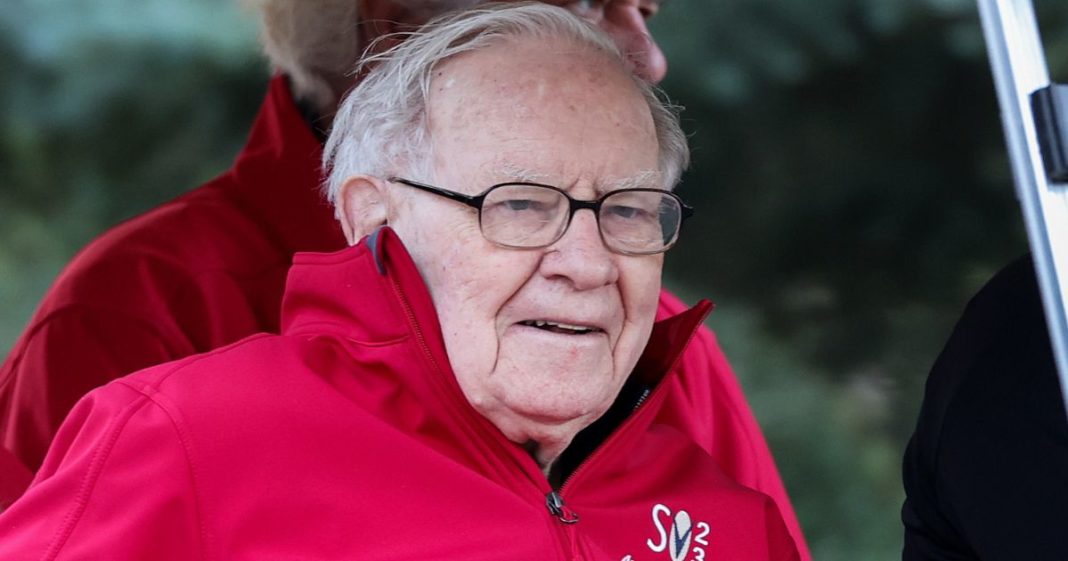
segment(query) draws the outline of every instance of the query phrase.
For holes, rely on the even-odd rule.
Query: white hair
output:
[[[616,62],[645,98],[653,120],[659,147],[658,163],[662,189],[672,189],[689,162],[689,152],[685,136],[679,125],[676,108],[663,100],[655,87],[630,73],[624,58],[610,37],[594,26],[561,8],[539,3],[489,5],[445,16],[432,22],[390,50],[362,61],[360,66],[375,66],[340,105],[324,150],[323,163],[327,176],[324,189],[331,202],[337,207],[340,187],[348,177],[364,174],[383,178],[411,174],[430,180],[431,145],[426,114],[432,75],[436,66],[457,55],[516,39],[537,39],[556,42],[566,41]]]
[[[336,88],[333,84],[345,78],[353,68],[373,37],[359,37],[360,18],[357,6],[359,0],[239,0],[243,5],[257,14],[261,23],[261,40],[265,52],[273,66],[289,77],[295,98],[312,104],[316,110],[325,111],[332,109],[337,100]],[[425,20],[447,12],[472,6],[483,0],[386,0],[409,11],[415,20]]]

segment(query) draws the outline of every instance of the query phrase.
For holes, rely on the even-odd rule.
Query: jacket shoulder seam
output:
[[[118,383],[136,392],[154,405],[166,415],[181,447],[189,472],[190,485],[193,491],[194,502],[198,525],[198,531],[201,543],[200,552],[200,559],[208,559],[208,532],[204,512],[204,504],[198,483],[198,470],[191,449],[190,437],[171,409],[178,409],[177,405],[172,403],[164,394],[158,391],[156,387],[146,384],[136,385],[125,379],[121,379]],[[180,369],[175,368],[171,373]]]
[[[74,498],[74,504],[65,516],[63,521],[41,559],[45,561],[54,561],[65,546],[80,521],[89,503],[90,498],[103,471],[103,467],[128,424],[131,418],[150,401],[142,395],[128,404],[109,432],[105,441],[96,447],[90,462],[89,468],[83,477],[77,493]]]

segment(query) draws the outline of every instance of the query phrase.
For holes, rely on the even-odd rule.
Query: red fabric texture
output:
[[[0,448],[0,512],[7,508],[22,492],[27,486],[31,480],[32,474],[15,456],[5,449]]]
[[[695,559],[796,560],[799,556],[773,501],[727,477],[670,408],[687,375],[671,368],[709,309],[708,303],[658,323],[653,342],[636,375],[659,383],[650,396],[564,483],[558,493],[579,522],[565,525],[545,505],[552,488],[527,451],[509,440],[468,404],[452,374],[430,296],[397,236],[385,228],[375,241],[331,254],[299,254],[289,279],[282,317],[283,335],[256,335],[220,350],[148,369],[91,392],[72,410],[27,494],[0,517],[0,558],[5,559],[370,559],[553,559],[582,560]]]
[[[37,469],[60,423],[78,399],[92,389],[136,370],[215,349],[258,332],[277,333],[284,280],[293,254],[298,251],[336,251],[345,245],[330,208],[319,194],[321,145],[308,128],[293,101],[284,77],[275,77],[246,146],[231,169],[208,184],[110,230],[81,251],[58,278],[0,370],[0,442],[28,467]],[[729,478],[773,497],[806,561],[810,559],[801,531],[767,445],[713,333],[702,326],[679,364],[685,375],[673,383],[686,385],[669,394],[667,410],[688,427],[693,439],[717,461]],[[686,306],[666,291],[661,294],[659,318],[684,312]],[[18,495],[8,489],[7,500]]]

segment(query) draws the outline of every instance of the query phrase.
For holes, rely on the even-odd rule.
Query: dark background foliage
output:
[[[818,560],[894,559],[901,549],[899,460],[915,419],[926,373],[967,300],[993,272],[1027,249],[1015,201],[975,5],[957,0],[670,0],[652,26],[672,65],[663,88],[684,107],[684,126],[690,133],[696,161],[679,190],[700,211],[667,261],[667,284],[688,298],[712,297],[719,305],[709,321],[732,360],[768,435]],[[254,25],[227,0],[5,0],[0,10],[0,354],[13,345],[41,295],[65,262],[96,233],[213,176],[226,167],[239,148],[261,98],[269,71],[256,48]],[[1068,58],[1068,5],[1041,1],[1038,6],[1054,77],[1065,79]]]

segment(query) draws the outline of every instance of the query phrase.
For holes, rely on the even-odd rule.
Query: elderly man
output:
[[[37,469],[57,427],[75,402],[90,389],[139,369],[219,347],[260,331],[278,331],[280,302],[286,272],[295,251],[331,251],[344,247],[344,239],[319,193],[321,139],[342,94],[353,85],[352,71],[361,52],[373,43],[380,50],[395,40],[374,41],[394,31],[409,30],[446,10],[476,3],[471,0],[246,0],[262,14],[265,48],[282,74],[271,81],[269,93],[246,146],[232,169],[207,185],[112,230],[85,248],[59,277],[0,370],[0,434],[2,445],[30,468]],[[581,1],[563,3],[609,30],[644,76],[655,81],[664,74],[663,57],[649,38],[642,17],[656,12],[656,0],[615,0],[609,4]],[[707,356],[695,360],[706,368],[719,356],[712,341]],[[669,299],[670,312],[678,312],[682,306]]]
[[[83,250],[57,280],[0,371],[0,435],[4,446],[29,467],[37,469],[61,420],[86,391],[132,371],[221,347],[257,332],[278,332],[285,275],[295,251],[331,251],[344,247],[344,238],[319,194],[321,141],[341,94],[353,84],[351,69],[360,53],[372,42],[380,50],[396,40],[373,42],[388,32],[407,30],[448,9],[478,3],[472,0],[249,0],[263,14],[265,46],[282,75],[275,78],[247,145],[232,169],[208,184],[106,233]],[[774,497],[806,560],[805,543],[769,451],[729,367],[709,330],[700,328],[679,366],[691,375],[685,396],[672,409],[731,478]],[[634,71],[648,80],[658,81],[666,70],[664,59],[645,29],[644,19],[656,13],[658,0],[575,1],[557,3],[597,24],[617,42]],[[664,317],[686,309],[674,296],[662,291],[658,313]]]
[[[88,394],[64,423],[33,488],[0,518],[0,558],[7,559],[669,559],[792,560],[798,555],[772,499],[730,481],[673,410],[689,381],[673,365],[710,308],[708,303],[654,325],[664,253],[673,244],[690,209],[671,191],[687,161],[686,141],[673,115],[641,80],[634,79],[608,37],[561,9],[533,4],[472,11],[449,18],[387,55],[341,107],[327,149],[330,195],[351,248],[330,254],[299,254],[287,281],[281,335],[257,335],[226,348],[139,372]]]

